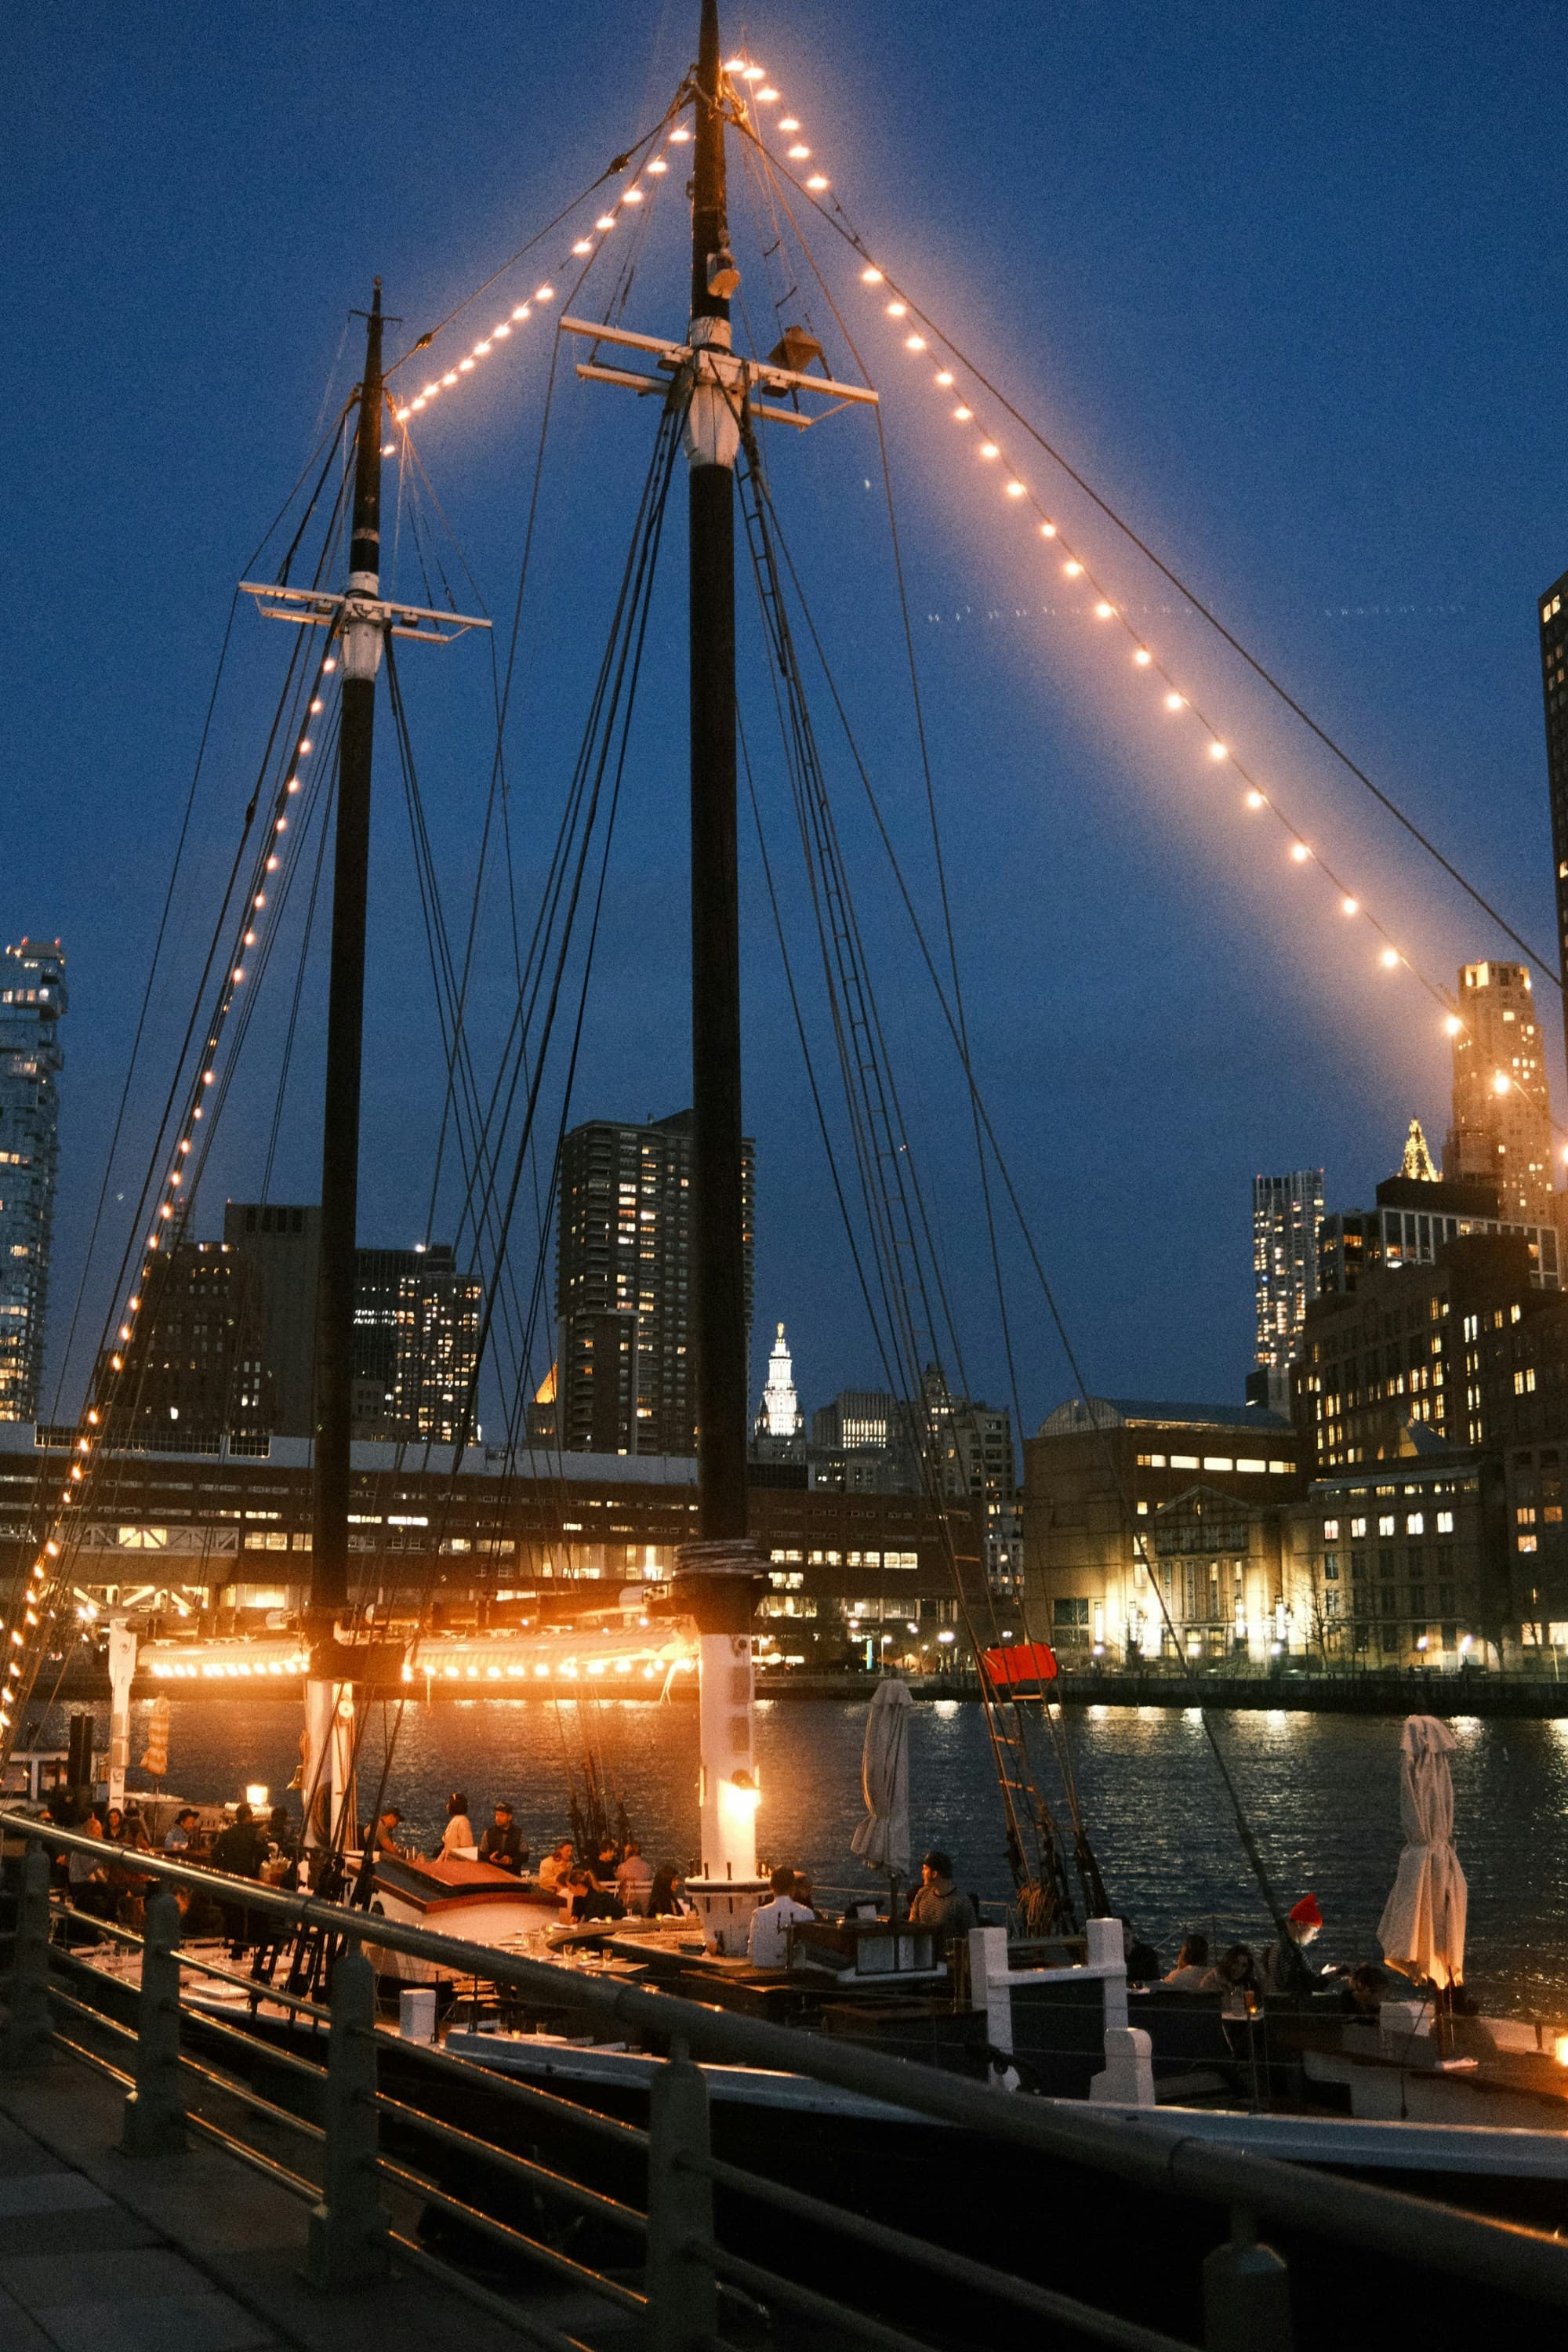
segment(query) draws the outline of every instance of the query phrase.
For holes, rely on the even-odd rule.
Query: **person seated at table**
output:
[[[542,1861],[538,1874],[538,1881],[541,1887],[548,1891],[556,1891],[562,1880],[573,1866],[574,1848],[571,1839],[563,1839]]]
[[[512,1807],[504,1800],[495,1803],[493,1823],[487,1827],[479,1841],[479,1859],[518,1874],[529,1859],[529,1849],[514,1822]]]
[[[1205,1992],[1218,1991],[1222,1996],[1222,2015],[1244,2018],[1248,2012],[1248,1995],[1252,1996],[1255,2006],[1262,1996],[1253,1953],[1247,1946],[1239,1944],[1228,1948],[1216,1964],[1206,1972],[1198,1989]]]
[[[381,1811],[374,1824],[372,1842],[374,1853],[397,1858],[403,1855],[404,1850],[397,1840],[402,1819],[400,1809],[390,1805]]]
[[[106,1918],[113,1909],[113,1897],[109,1885],[106,1861],[97,1854],[72,1849],[68,1856],[68,1877],[70,1905],[74,1909]],[[89,1811],[79,1825],[79,1834],[100,1842],[104,1838],[104,1825],[96,1811]]]
[[[1166,1989],[1185,1992],[1197,1992],[1205,1990],[1210,1966],[1209,1944],[1206,1936],[1201,1933],[1193,1933],[1186,1937],[1181,1947],[1176,1966],[1161,1980]]]
[[[616,1888],[628,1911],[640,1915],[646,1912],[654,1877],[653,1870],[642,1855],[639,1843],[628,1839],[623,1857],[615,1873]]]
[[[574,1924],[597,1920],[615,1920],[625,1917],[625,1906],[618,1895],[596,1884],[593,1874],[584,1867],[580,1866],[571,1872],[560,1891],[567,1920]]]
[[[815,1921],[816,1913],[795,1897],[796,1874],[793,1868],[780,1865],[770,1874],[773,1899],[753,1912],[748,1928],[747,1957],[753,1966],[765,1969],[780,1969],[787,1966],[790,1932],[795,1927]]]
[[[647,1916],[653,1917],[689,1916],[694,1908],[685,1895],[683,1876],[676,1865],[663,1864],[655,1872],[647,1895]]]

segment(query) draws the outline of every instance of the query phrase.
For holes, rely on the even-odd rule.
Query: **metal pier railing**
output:
[[[1209,2352],[1292,2352],[1302,2277],[1356,2269],[1374,2298],[1424,2275],[1481,2290],[1560,2333],[1568,2305],[1568,2247],[1549,2234],[1162,2131],[1096,2108],[1016,2095],[865,2047],[493,1949],[147,1854],[133,1865],[159,1886],[146,1900],[144,1934],[73,1911],[53,1889],[51,1856],[79,1851],[103,1861],[103,1843],[0,1813],[16,1900],[0,2073],[34,2069],[63,2050],[125,2087],[124,2152],[167,2157],[200,2136],[309,2203],[309,2276],[321,2293],[353,2292],[402,2266],[428,2275],[550,2352],[586,2352],[537,2308],[542,2279],[586,2294],[623,2342],[628,2320],[648,2352],[688,2352],[772,2341],[904,2352],[991,2344],[1007,2320],[1036,2323],[1040,2342],[1189,2352],[1185,2314]],[[1037,2212],[1041,2244],[1064,2184],[1122,2218],[1127,2262],[1096,2266],[1066,2232],[1054,2242],[1046,2280],[953,2239],[910,2229],[714,2153],[710,2084],[699,2062],[791,2074],[952,2128],[927,2162],[950,2165],[955,2202],[981,2160],[997,2160]],[[653,2074],[646,2129],[444,2051],[394,2039],[377,2028],[376,1979],[364,1944],[503,1988],[537,2011],[577,2011],[585,2028],[670,2053]],[[331,1956],[327,2005],[181,1947],[178,1889],[246,1911],[251,1930],[311,1931]],[[1148,2294],[1128,2297],[1155,2202],[1174,2200],[1194,2224],[1165,2238],[1170,2275],[1152,2325]],[[94,1967],[70,1946],[73,1933],[140,1951],[139,1984]],[[248,1996],[249,2029],[193,2005],[187,1975]],[[287,2047],[263,2038],[263,2011],[291,2025]]]

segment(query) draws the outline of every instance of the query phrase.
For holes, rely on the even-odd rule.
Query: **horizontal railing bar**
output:
[[[468,2277],[397,2231],[388,2233],[398,2261],[436,2279],[543,2348],[543,2352],[592,2352],[592,2347],[521,2310],[502,2296]]]
[[[192,1947],[178,1946],[181,1967],[233,1985],[251,1995],[257,2001],[271,2001],[330,2025],[331,2011],[326,2007],[199,1955]],[[100,1919],[94,1915],[78,1912],[58,1898],[51,1898],[51,1913],[56,1919],[89,1922],[95,1930],[123,1947],[145,1951],[145,1937],[119,1924]],[[90,1969],[93,1963],[82,1958],[79,1950],[59,1944],[51,1947],[52,1957],[68,1958],[73,1965]]]
[[[716,2185],[761,2200],[799,2221],[828,2227],[878,2252],[939,2273],[951,2284],[1008,2302],[1040,2317],[1056,2321],[1122,2352],[1193,2352],[1193,2347],[1159,2330],[1096,2309],[1071,2296],[993,2268],[937,2242],[929,2242],[722,2160],[680,2156],[676,2160],[680,2167],[708,2178]]]
[[[195,2022],[202,2030],[238,2042],[267,2063],[306,2077],[317,2084],[324,2084],[327,2074],[325,2063],[316,2063],[275,2047],[226,2021],[214,2018],[204,2011],[195,2013]]]
[[[554,2119],[627,2147],[647,2148],[649,2134],[639,2126],[576,2105],[574,2102],[461,2056],[426,2043],[405,2042],[389,2033],[375,2032],[373,2036],[379,2045],[394,2042],[400,2054],[412,2054],[436,2069],[461,2076],[522,2105],[550,2112]]]
[[[593,2189],[541,2163],[503,2149],[444,2120],[437,2119],[387,2094],[377,2093],[377,2106],[409,2125],[494,2167],[631,2231],[646,2235],[648,2218],[638,2210],[604,2193]]]
[[[75,2058],[107,2075],[128,2091],[135,2088],[134,2077],[102,2056],[57,2031],[51,2037],[53,2043]]]
[[[1568,2308],[1568,2244],[1519,2225],[1427,2203],[1402,2192],[1317,2174],[1284,2160],[1168,2134],[1150,2118],[1097,2114],[1085,2104],[1005,2095],[942,2070],[659,1992],[641,1990],[316,1900],[289,1895],[244,1881],[246,1907],[428,1960],[447,1971],[531,1989],[550,2000],[664,2041],[680,2035],[696,2053],[830,2084],[1052,2158],[1065,2158],[1110,2175],[1227,2207],[1237,2203],[1272,2220]],[[237,1881],[157,1856],[140,1855],[139,1871],[233,1900]],[[15,1815],[0,1815],[0,1826],[51,1846],[101,1854],[101,1843]]]
[[[540,2263],[580,2287],[624,2308],[641,2314],[647,2309],[647,2298],[499,2220],[390,2158],[378,2158],[379,2172],[500,2242]]]
[[[134,2043],[139,2040],[137,2030],[110,2017],[106,2012],[68,1994],[60,1987],[50,1983],[47,1989],[49,1999],[78,2014],[86,2017],[115,2036]]]
[[[181,2068],[197,2076],[226,2095],[232,2096],[248,2108],[319,2143],[324,2143],[328,2136],[323,2127],[264,2097],[237,2080],[205,2064],[187,2053],[182,2051],[179,2059]]]
[[[720,2275],[745,2287],[765,2304],[782,2303],[826,2326],[841,2328],[888,2352],[933,2352],[929,2339],[916,2338],[804,2286],[795,2281],[774,2273],[702,2239],[688,2241],[687,2252],[711,2264]]]
[[[199,2112],[190,2111],[185,2118],[189,2126],[242,2163],[287,2189],[290,2193],[315,2203],[322,2194],[321,2187],[241,2140]]]

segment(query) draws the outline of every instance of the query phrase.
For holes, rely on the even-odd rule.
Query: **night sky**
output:
[[[1533,940],[1553,936],[1535,594],[1568,566],[1563,428],[1563,93],[1568,34],[1560,10],[1498,4],[1299,9],[1084,3],[1070,9],[762,0],[726,41],[745,41],[793,109],[846,211],[889,268]],[[436,320],[657,118],[694,47],[695,0],[591,9],[85,6],[13,18],[1,99],[8,264],[4,463],[10,607],[5,629],[0,929],[59,935],[70,957],[51,1384],[60,1359],[168,869],[235,582],[357,371],[351,311],[379,271],[393,352]],[[926,722],[977,1065],[1090,1385],[1121,1393],[1236,1402],[1251,1356],[1249,1178],[1321,1162],[1331,1205],[1360,1206],[1396,1160],[1413,1113],[1438,1140],[1447,1115],[1441,1011],[1407,974],[1379,970],[1374,941],[1068,596],[1028,523],[824,226],[811,231],[823,273],[881,394]],[[688,1099],[684,952],[684,495],[673,502],[575,1097],[578,1114],[657,1116]],[[651,406],[559,373],[507,743],[518,888],[526,907],[553,837],[653,431]],[[1510,950],[1037,451],[1014,437],[1018,467],[1259,778],[1416,962],[1450,986],[1459,960]],[[769,444],[776,505],[924,916],[937,912],[874,425],[863,412]],[[827,1192],[769,930],[753,845],[745,849],[748,1123],[759,1140],[756,1386],[776,1318],[787,1321],[808,1406],[879,1379]],[[1007,1401],[966,1111],[824,698],[813,693],[973,1386]],[[411,1242],[424,1233],[442,1067],[390,731],[379,770],[363,1239]],[[416,444],[503,646],[516,586],[552,336],[536,320],[426,417]],[[245,609],[237,619],[171,944],[149,1030],[146,1095],[160,1094],[278,688],[289,635]],[[477,639],[403,665],[441,886],[459,935],[471,887],[494,742],[489,651]],[[297,930],[280,944],[197,1216],[216,1233],[223,1199],[254,1192],[277,1096]],[[686,229],[679,173],[663,182],[625,321],[679,335]],[[810,961],[784,778],[754,650],[742,662],[742,702],[796,947]],[[320,1034],[313,957],[273,1192],[310,1198]],[[1026,1423],[1072,1385],[1015,1240],[1005,1244]],[[474,1051],[483,1068],[507,1013],[510,950],[499,887],[486,897]],[[471,310],[432,356],[455,362],[510,304],[555,274],[577,220]],[[731,207],[757,339],[778,331],[751,198]],[[821,333],[836,373],[853,363],[821,293],[790,302]],[[105,1231],[81,1332],[95,1331],[123,1223]],[[127,1216],[147,1132],[128,1138],[108,1200]],[[1553,1087],[1562,1101],[1558,996],[1542,983]],[[426,602],[406,532],[396,584]]]

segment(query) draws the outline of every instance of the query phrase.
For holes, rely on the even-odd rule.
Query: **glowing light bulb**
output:
[[[1141,647],[1135,650],[1133,657],[1136,666],[1142,667],[1148,667],[1152,660],[1152,656],[1146,649]]]
[[[1446,1017],[1443,1024],[1446,1034],[1451,1036],[1458,1034],[1462,1027],[1462,1024],[1458,1015],[1451,1013]]]
[[[545,283],[537,288],[532,299],[542,302],[549,302],[554,299],[555,290],[552,285]]]
[[[800,121],[795,117],[781,118],[779,127],[782,131],[791,133],[797,132],[801,127]]]
[[[1293,861],[1305,864],[1310,854],[1305,843],[1298,842],[1292,845],[1290,855]]]
[[[1216,761],[1224,761],[1228,755],[1227,747],[1222,742],[1216,740],[1212,741],[1209,746],[1209,756]]]
[[[511,315],[513,321],[519,321],[525,320],[530,315],[530,310],[528,304],[524,303],[515,307]]]
[[[1246,796],[1246,804],[1249,809],[1258,810],[1265,805],[1263,794],[1255,789],[1249,791]]]
[[[644,199],[644,192],[634,185],[624,192],[621,200],[625,204],[640,204]]]
[[[742,73],[745,66],[745,60],[742,57],[737,56],[726,61],[723,69],[726,73],[734,74]]]
[[[667,163],[661,158],[654,158],[646,168],[649,173],[655,175],[662,175],[666,173],[668,168]]]
[[[470,357],[464,357],[458,363],[458,373],[472,372],[476,364],[475,361]]]
[[[425,384],[422,388],[421,397],[427,399],[435,397],[438,394],[439,387],[438,381]]]
[[[764,69],[755,65],[743,68],[742,78],[749,83],[753,83],[764,79]]]
[[[1504,1096],[1511,1090],[1512,1081],[1507,1073],[1497,1071],[1492,1081],[1492,1091],[1499,1096]]]
[[[972,421],[973,412],[966,405],[961,404],[955,407],[952,413],[954,419],[962,423]]]
[[[1095,608],[1097,617],[1107,619],[1113,616],[1114,607],[1108,602],[1101,600]]]
[[[772,103],[776,101],[782,94],[775,89],[768,85],[757,90],[755,96],[760,103]]]
[[[456,384],[458,381],[457,372],[448,372],[443,378],[443,383],[448,386]]]
[[[473,348],[475,356],[484,356],[489,355],[492,346],[487,339],[477,343]]]
[[[1381,961],[1385,969],[1394,969],[1401,960],[1397,951],[1391,947],[1382,950]]]
[[[584,237],[578,240],[574,244],[572,249],[574,254],[580,256],[586,256],[593,251],[592,240]]]
[[[670,143],[687,143],[690,141],[691,135],[690,130],[683,126],[678,126],[670,131]]]
[[[511,331],[510,323],[503,320],[496,324],[491,331],[491,339],[509,339]]]
[[[951,388],[954,380],[952,371],[944,370],[938,373],[934,380],[938,386],[942,388]]]
[[[337,661],[335,656],[330,656],[321,664],[323,674],[330,674],[336,670]]]
[[[818,192],[826,191],[829,185],[828,180],[819,173],[812,174],[805,183],[808,191]]]
[[[1057,537],[1057,526],[1049,520],[1041,521],[1039,528],[1041,536],[1048,540]]]
[[[1075,559],[1068,559],[1062,566],[1064,576],[1070,578],[1077,578],[1082,573],[1083,568],[1081,562]]]
[[[925,338],[918,334],[911,334],[905,339],[905,347],[913,352],[919,352],[927,349]]]
[[[312,699],[310,705],[310,711],[313,715],[321,713],[324,708],[324,701],[319,697]]]
[[[1174,713],[1184,707],[1184,698],[1174,690],[1165,695],[1164,701],[1166,709]]]
[[[811,153],[810,148],[802,142],[796,142],[787,151],[791,159],[800,161],[808,159]]]
[[[1020,481],[1016,479],[1009,482],[1006,486],[1006,495],[1012,498],[1022,498],[1026,493],[1026,486]]]
[[[994,460],[1000,454],[998,446],[991,442],[987,442],[981,445],[979,454],[984,460]]]
[[[301,738],[299,744],[299,751],[300,756],[309,756],[313,749],[312,741],[308,738]]]
[[[411,404],[412,409],[416,412],[422,410],[427,404],[426,396],[419,396],[415,399]]]
[[[908,306],[900,299],[894,299],[886,305],[887,315],[895,319],[900,319],[906,315]]]
[[[1359,902],[1352,897],[1346,896],[1342,901],[1342,911],[1347,918],[1353,917],[1359,912]]]

